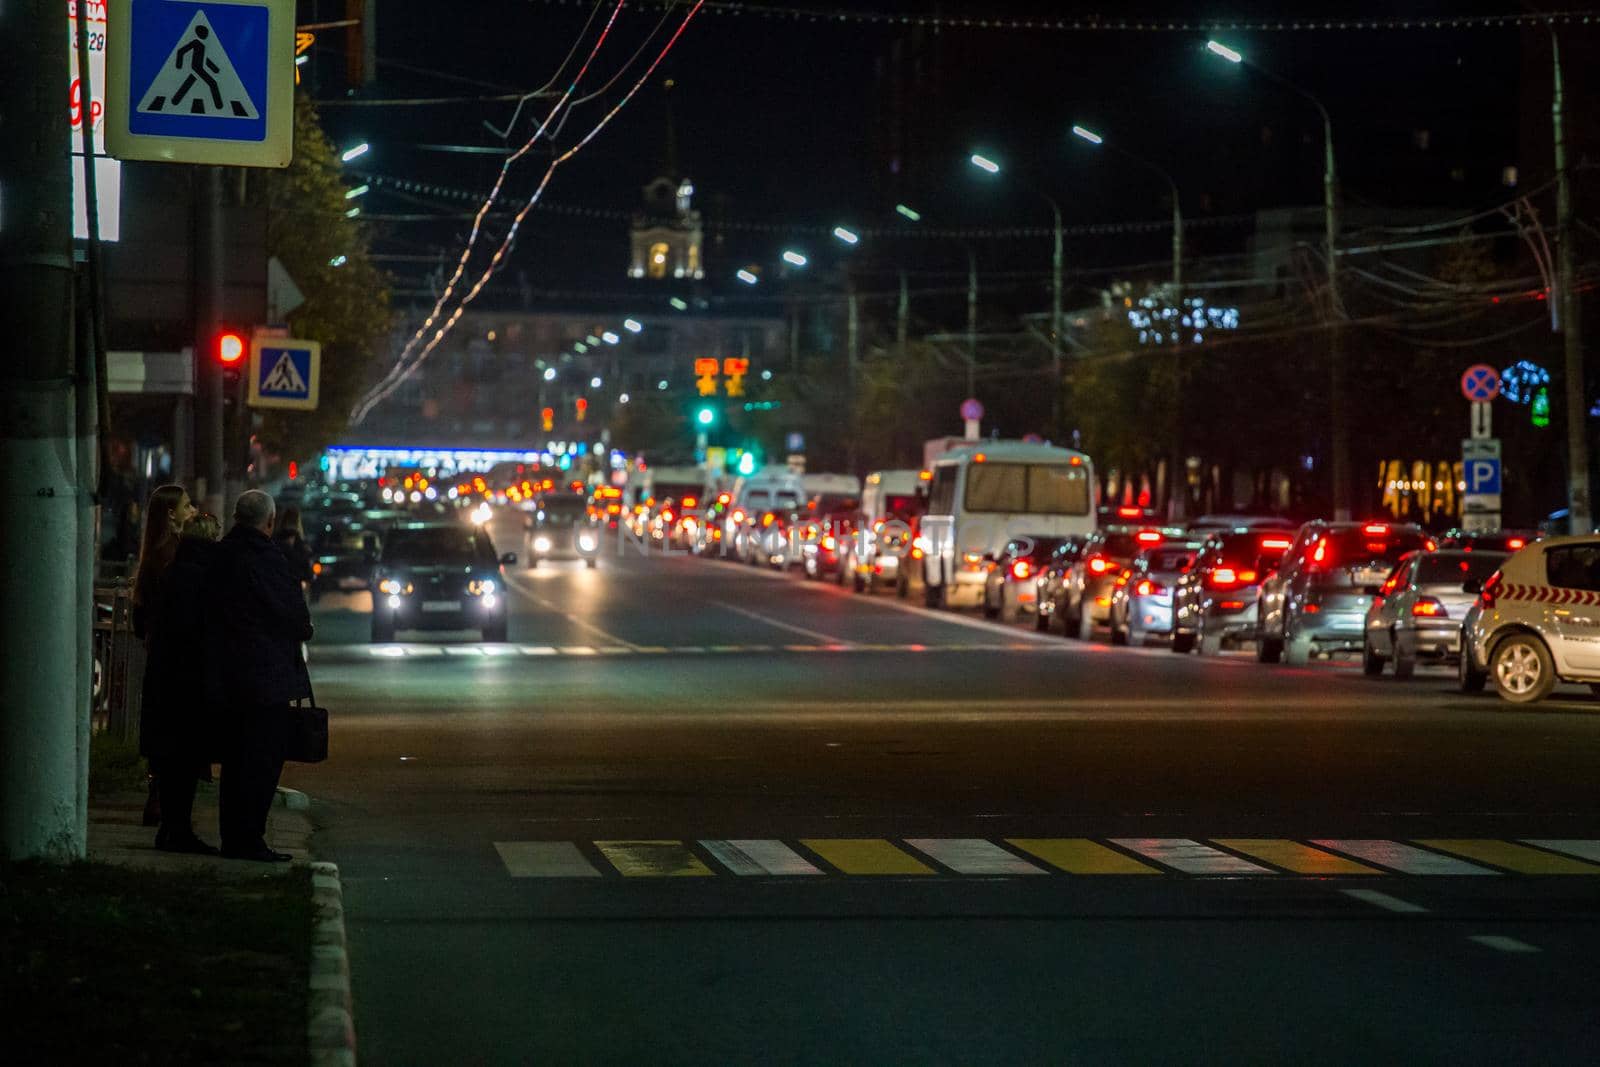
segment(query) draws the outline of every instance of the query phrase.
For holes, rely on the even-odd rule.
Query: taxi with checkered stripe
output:
[[[1485,582],[1463,623],[1459,679],[1463,692],[1480,692],[1491,679],[1501,698],[1514,703],[1530,703],[1545,699],[1559,682],[1586,684],[1600,693],[1600,535],[1553,538],[1526,546],[1514,554]]]

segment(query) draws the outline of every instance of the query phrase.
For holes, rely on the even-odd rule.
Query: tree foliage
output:
[[[338,154],[326,137],[310,99],[301,93],[296,100],[293,162],[286,170],[263,172],[250,188],[251,199],[268,207],[268,253],[278,258],[307,299],[287,317],[292,335],[321,342],[322,349],[319,409],[307,412],[272,410],[265,412],[260,440],[267,450],[306,458],[341,436],[379,348],[387,342],[392,323],[387,277],[374,266],[362,222],[345,216],[350,204]]]

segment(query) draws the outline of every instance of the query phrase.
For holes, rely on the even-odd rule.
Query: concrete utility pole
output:
[[[196,199],[194,302],[195,320],[196,443],[199,456],[196,473],[204,478],[203,491],[194,494],[202,509],[220,517],[225,516],[226,464],[224,421],[225,387],[223,371],[217,362],[214,347],[222,325],[224,250],[222,167],[206,166],[195,169]]]
[[[0,465],[10,489],[10,513],[0,530],[0,644],[6,655],[0,690],[0,852],[10,859],[43,858],[64,861],[83,857],[86,845],[86,744],[89,708],[77,700],[80,646],[79,510],[89,506],[91,491],[80,453],[75,381],[72,246],[71,133],[60,91],[68,66],[68,35],[61,33],[61,6],[49,0],[18,0],[0,5],[0,39],[27,44],[12,50],[6,77],[0,80],[0,185],[6,192],[0,226],[0,334],[9,350],[0,355]]]
[[[1590,498],[1587,432],[1587,411],[1582,334],[1573,240],[1573,209],[1565,139],[1563,82],[1558,37],[1552,29],[1551,38],[1553,57],[1553,92],[1552,111],[1554,156],[1557,183],[1558,279],[1561,327],[1564,341],[1569,480],[1569,533],[1588,534],[1593,528]]]

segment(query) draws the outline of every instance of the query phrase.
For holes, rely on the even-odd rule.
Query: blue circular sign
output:
[[[1487,402],[1492,400],[1500,393],[1501,379],[1497,370],[1488,364],[1478,364],[1470,367],[1463,373],[1461,380],[1461,390],[1466,399],[1472,402]]]
[[[983,405],[976,398],[968,398],[960,405],[960,413],[962,418],[968,420],[981,420],[984,413]]]

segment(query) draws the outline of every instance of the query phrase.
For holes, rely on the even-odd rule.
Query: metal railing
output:
[[[118,579],[110,583],[98,584],[94,588],[92,726],[96,733],[105,732],[124,741],[136,742],[139,734],[142,690],[145,661],[145,647],[132,631],[132,581]]]

